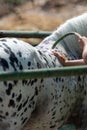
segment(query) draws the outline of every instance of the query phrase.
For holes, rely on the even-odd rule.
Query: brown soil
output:
[[[37,30],[52,31],[56,29],[56,28],[66,20],[87,11],[86,4],[84,1],[84,0],[81,2],[81,0],[70,0],[72,1],[66,0],[62,0],[60,1],[56,0],[50,1],[52,0],[34,0],[34,3],[30,1],[28,2],[27,2],[21,6],[13,8],[13,5],[9,5],[5,3],[3,3],[3,0],[1,0],[2,4],[0,11],[0,16],[4,16],[0,18],[0,30],[20,30],[39,31]],[[27,39],[27,41],[32,42],[36,42],[36,39]],[[38,42],[40,42],[39,39]]]
[[[4,14],[5,16],[0,19],[0,29],[3,30],[39,30],[52,31],[57,28],[60,24],[64,22],[65,20],[78,15],[82,13],[87,11],[86,5],[85,2],[76,2],[79,0],[71,0],[72,2],[68,2],[69,0],[61,0],[61,2],[56,2],[58,0],[52,0],[55,1],[54,3],[52,2],[46,2],[47,0],[35,0],[39,2],[35,2],[37,3],[28,2],[19,7],[18,7],[11,11],[12,10],[6,12],[10,12],[10,14],[6,15],[5,14],[2,9],[2,14]],[[8,8],[5,7],[7,5],[4,5],[4,7],[2,7],[6,9],[4,11],[8,10],[9,9],[9,5]],[[40,1],[43,1],[42,4]],[[48,0],[48,1],[52,1],[50,0]]]

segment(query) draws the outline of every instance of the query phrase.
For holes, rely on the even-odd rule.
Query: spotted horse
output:
[[[27,121],[31,119],[32,113],[36,111],[37,113],[35,117],[35,121],[39,118],[39,120],[43,129],[44,130],[56,130],[60,127],[65,123],[66,123],[72,114],[72,113],[77,112],[79,116],[80,120],[79,126],[82,130],[86,130],[87,128],[87,76],[83,75],[81,76],[74,76],[47,78],[39,78],[25,80],[3,81],[0,82],[0,130],[21,130],[27,122]],[[51,48],[55,41],[63,35],[69,32],[77,32],[83,35],[87,36],[87,13],[86,13],[71,19],[67,21],[62,25],[48,37],[43,40],[38,46],[34,47],[31,45],[23,41],[19,40],[15,38],[0,38],[0,72],[7,72],[5,71],[14,72],[21,71],[25,69],[34,69],[38,68],[39,69],[41,68],[62,67],[62,66],[58,59],[52,54],[51,49]],[[58,51],[62,54],[63,54],[69,59],[80,59],[81,57],[82,51],[80,47],[77,43],[77,38],[74,36],[69,36],[63,40],[54,48]]]

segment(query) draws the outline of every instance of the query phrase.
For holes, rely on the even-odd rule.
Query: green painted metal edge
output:
[[[53,45],[52,48],[53,50],[57,44],[66,37],[70,35],[75,35],[75,32],[72,32],[68,33],[59,38]]]
[[[42,31],[10,31],[4,30],[0,30],[0,38],[5,37],[10,37],[23,38],[43,38],[48,36],[52,34],[52,32]]]
[[[76,130],[76,129],[75,125],[71,124],[67,124],[69,125],[64,125],[64,126],[58,129],[59,130]]]
[[[54,68],[50,68],[46,69],[48,68],[40,69],[26,70],[25,70],[18,72],[0,72],[0,81],[13,80],[20,80],[25,79],[40,78],[47,78],[56,77],[67,76],[82,75],[87,75],[87,66],[77,66],[73,67],[64,67]]]

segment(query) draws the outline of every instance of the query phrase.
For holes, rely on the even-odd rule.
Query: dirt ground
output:
[[[0,18],[0,30],[35,30],[40,30],[51,31],[55,30],[58,26],[66,20],[87,11],[87,4],[84,2],[76,2],[82,0],[70,0],[72,1],[66,0],[62,0],[59,2],[56,0],[53,1],[49,0],[47,1],[51,1],[52,2],[46,2],[47,0],[36,0],[36,2],[35,3],[29,2],[26,3],[21,6],[18,7],[11,11],[11,8],[9,13],[7,15],[4,13],[9,12],[8,9],[12,7],[5,8],[3,13],[3,9],[2,12],[0,11],[3,15],[5,16]],[[3,7],[6,6],[5,4]]]
[[[34,2],[30,1],[12,10],[12,8],[5,4],[2,5],[0,9],[0,30],[18,30],[39,31],[37,30],[51,31],[55,30],[57,27],[68,19],[81,14],[87,12],[87,4],[85,1],[81,0],[62,0],[60,1],[56,0],[50,1],[52,0],[35,0]],[[33,115],[30,120],[25,127],[24,130],[45,130],[45,128],[42,128],[40,120],[40,115],[36,120],[37,115]],[[2,14],[1,12],[2,10]],[[34,41],[35,43],[35,40]]]

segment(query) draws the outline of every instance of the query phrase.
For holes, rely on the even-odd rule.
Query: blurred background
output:
[[[58,26],[68,19],[81,14],[87,11],[87,0],[0,0],[0,30],[21,30],[36,31],[40,30],[47,31],[51,31],[55,30]],[[31,42],[33,42],[32,39]]]
[[[87,0],[0,0],[0,30],[27,30],[31,31],[31,30],[35,31],[42,30],[47,31],[51,31],[55,30],[58,26],[66,20],[73,17],[83,13],[87,11]]]

